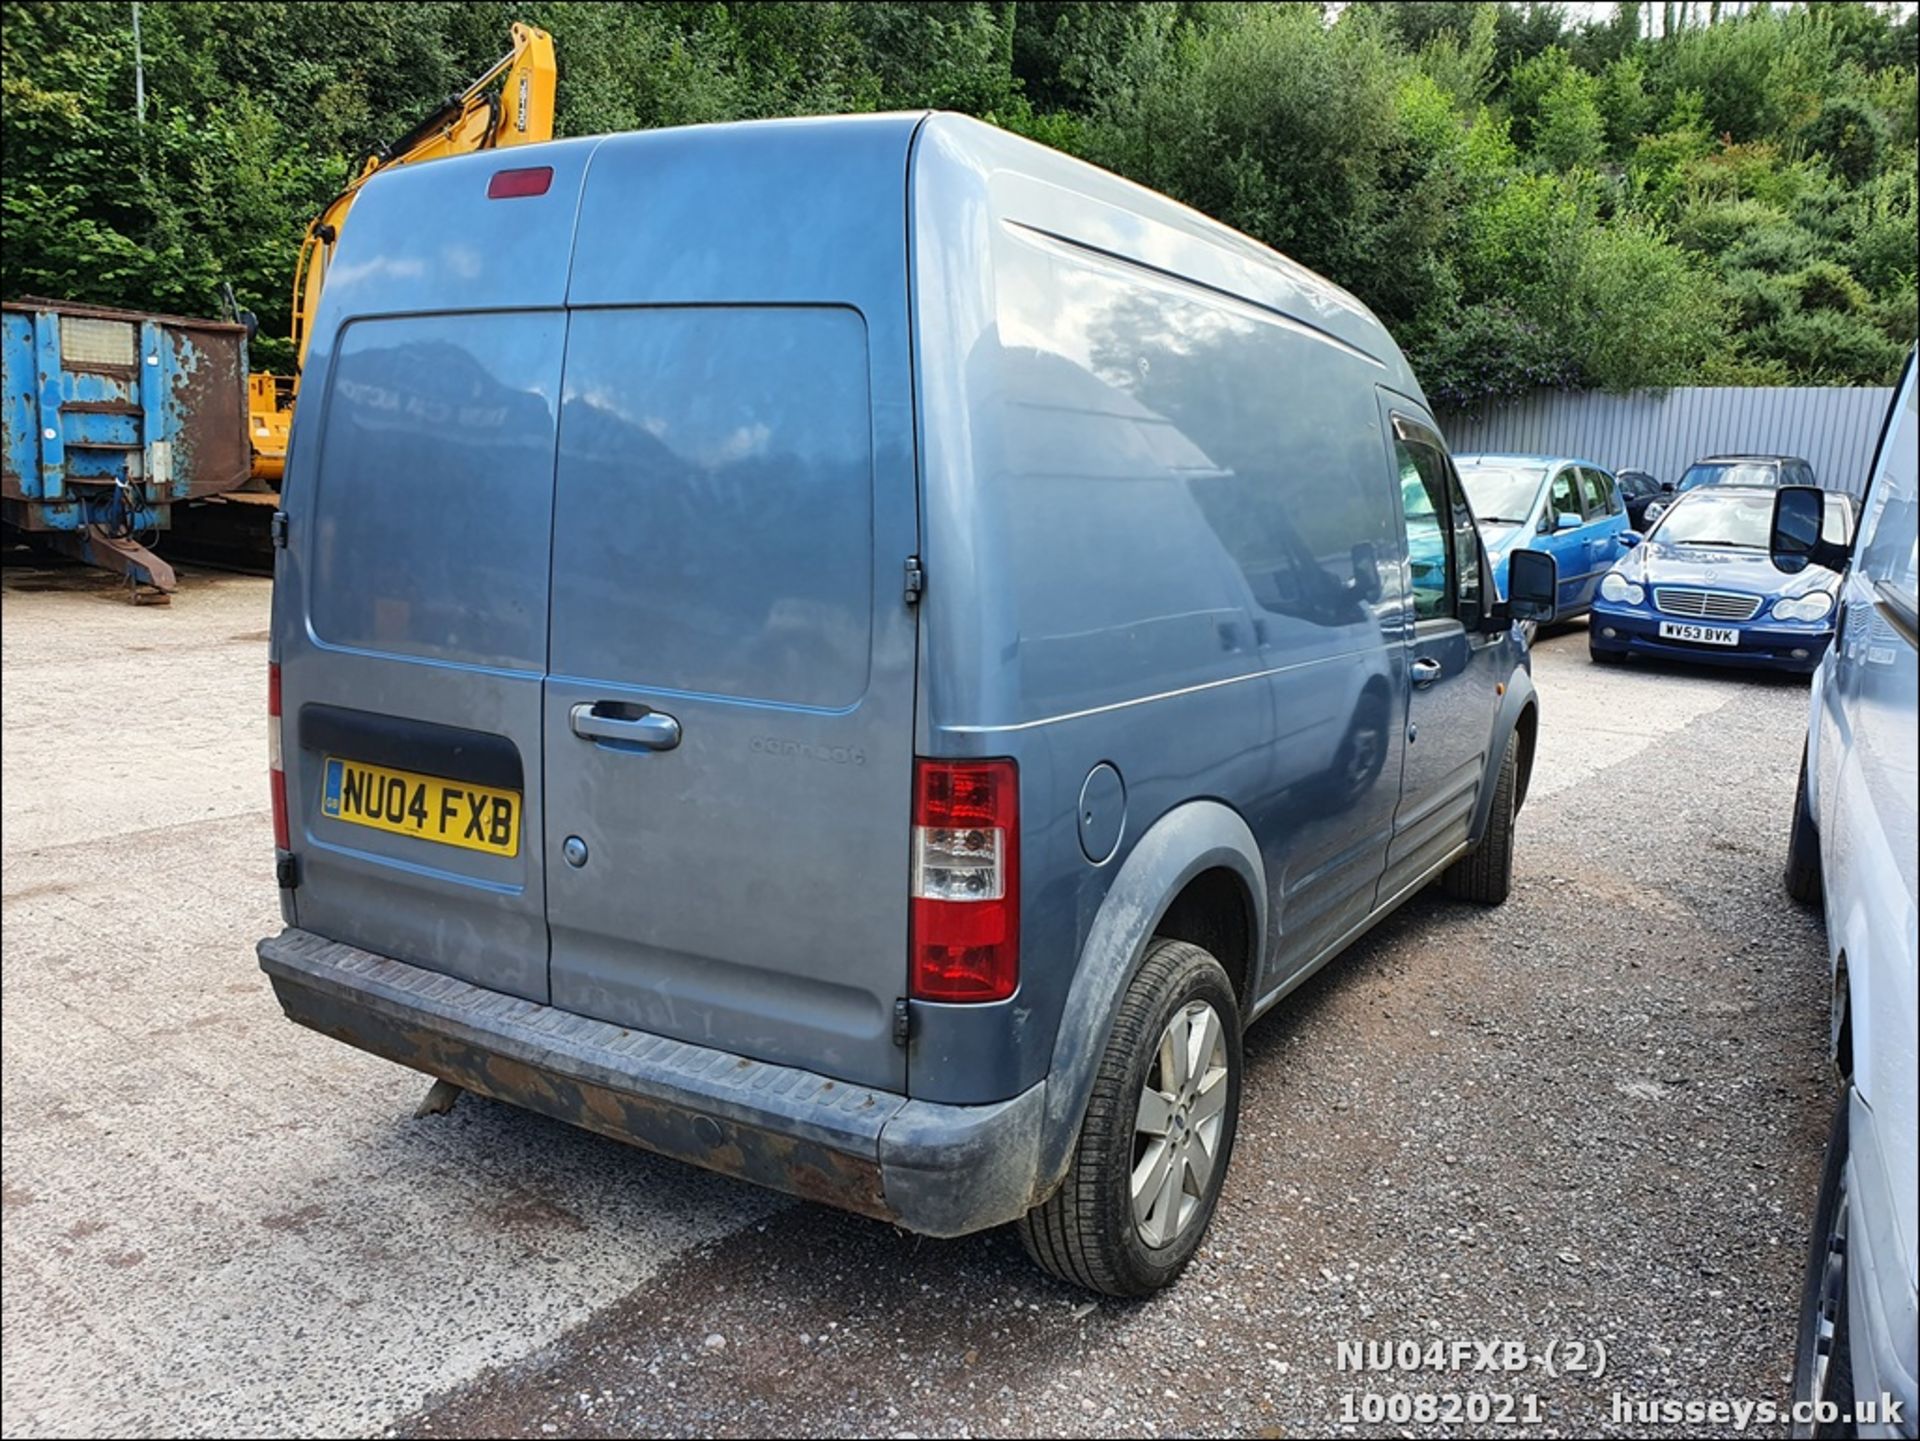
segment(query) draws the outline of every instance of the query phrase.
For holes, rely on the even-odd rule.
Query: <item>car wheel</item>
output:
[[[1115,1297],[1140,1297],[1169,1285],[1188,1264],[1208,1226],[1227,1172],[1236,1130],[1243,1064],[1238,1004],[1226,973],[1210,953],[1185,941],[1155,940],[1119,1006],[1066,1177],[1055,1194],[1016,1223],[1023,1243],[1036,1264],[1060,1279]]]
[[[1823,886],[1818,837],[1811,814],[1807,782],[1807,755],[1803,747],[1784,876],[1785,889],[1791,898],[1803,904],[1814,905],[1822,898]]]
[[[1517,736],[1510,735],[1499,773],[1485,832],[1477,847],[1443,871],[1441,881],[1445,893],[1452,897],[1496,906],[1504,902],[1510,894],[1514,843],[1515,803],[1517,788]]]
[[[1622,665],[1626,658],[1624,653],[1619,651],[1600,648],[1590,642],[1589,647],[1590,658],[1594,663],[1604,665]]]
[[[1797,1438],[1852,1436],[1853,1426],[1812,1419],[1812,1414],[1824,1401],[1840,1415],[1850,1415],[1853,1403],[1853,1379],[1849,1340],[1847,1250],[1849,1213],[1846,1178],[1849,1143],[1849,1094],[1843,1090],[1830,1128],[1802,1293],[1793,1383],[1793,1400],[1810,1419],[1794,1423],[1792,1434]]]

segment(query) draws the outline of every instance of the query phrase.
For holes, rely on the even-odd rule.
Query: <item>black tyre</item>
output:
[[[1819,843],[1810,808],[1807,783],[1807,756],[1803,748],[1784,875],[1785,890],[1792,899],[1806,905],[1816,904],[1821,900],[1823,889]]]
[[[1069,1170],[1056,1194],[1016,1223],[1023,1243],[1036,1264],[1062,1280],[1117,1297],[1141,1297],[1169,1285],[1187,1265],[1207,1228],[1227,1173],[1237,1126],[1242,1070],[1241,1026],[1237,1002],[1224,969],[1207,951],[1184,941],[1155,940],[1121,1002],[1094,1084]]]
[[[1624,664],[1626,657],[1622,651],[1603,649],[1594,645],[1590,641],[1589,648],[1590,661],[1597,664],[1618,666]]]
[[[1847,1254],[1848,1215],[1846,1169],[1849,1144],[1849,1096],[1843,1089],[1830,1129],[1803,1286],[1793,1381],[1793,1399],[1811,1413],[1814,1403],[1829,1402],[1838,1415],[1850,1415],[1853,1404],[1853,1379],[1849,1340]],[[1849,1437],[1855,1434],[1853,1426],[1811,1419],[1793,1426],[1795,1438]]]
[[[1476,847],[1441,874],[1442,890],[1451,897],[1491,905],[1501,905],[1510,895],[1513,860],[1515,812],[1517,789],[1517,735],[1509,738],[1499,773],[1485,832]]]

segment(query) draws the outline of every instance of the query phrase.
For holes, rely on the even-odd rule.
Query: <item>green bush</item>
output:
[[[136,122],[129,7],[117,0],[19,0],[0,8],[0,223],[0,290],[200,314],[216,313],[224,281],[263,319],[256,357],[283,366],[294,258],[307,222],[361,161],[500,56],[513,18],[550,29],[560,61],[557,130],[563,135],[747,117],[943,106],[976,114],[1159,188],[1292,255],[1355,292],[1400,336],[1434,395],[1482,404],[1535,384],[1638,385],[1738,376],[1875,381],[1916,330],[1916,19],[1857,4],[1727,8],[1664,39],[1641,33],[1651,8],[1630,3],[1574,26],[1563,6],[1496,3],[1289,5],[1056,0],[589,3],[584,0],[339,0],[335,4],[182,0],[142,7],[148,114]]]
[[[1792,314],[1753,332],[1748,347],[1753,355],[1779,360],[1798,383],[1825,384],[1891,384],[1898,374],[1906,353],[1901,342],[1869,320],[1832,311]]]
[[[1839,95],[1827,97],[1815,119],[1801,130],[1801,139],[1812,152],[1824,157],[1836,173],[1852,185],[1860,185],[1875,174],[1888,139],[1886,123],[1869,103],[1851,96]]]

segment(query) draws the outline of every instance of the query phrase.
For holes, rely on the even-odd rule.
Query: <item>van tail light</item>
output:
[[[549,190],[553,175],[552,166],[542,166],[499,170],[490,177],[487,193],[489,199],[529,197],[543,195]]]
[[[1019,885],[1018,774],[1011,759],[952,761],[921,759],[916,762],[912,839],[910,993],[916,999],[940,1002],[991,1002],[1009,998],[1018,987]]]
[[[282,753],[281,669],[278,663],[269,663],[268,738],[271,798],[274,842],[277,849],[284,852],[290,849],[286,783]]]

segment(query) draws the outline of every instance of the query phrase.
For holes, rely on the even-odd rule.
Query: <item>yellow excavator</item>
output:
[[[544,142],[553,137],[557,65],[551,35],[536,27],[516,22],[511,28],[512,50],[407,133],[365,159],[357,176],[310,222],[297,261],[292,302],[292,336],[297,366],[292,376],[253,371],[246,379],[250,473],[244,487],[175,508],[171,535],[181,554],[200,561],[252,571],[272,568],[273,524],[303,369],[327,271],[345,222],[359,191],[376,175],[390,169],[493,148]],[[253,325],[252,316],[239,311],[229,288],[226,302],[232,318]]]

